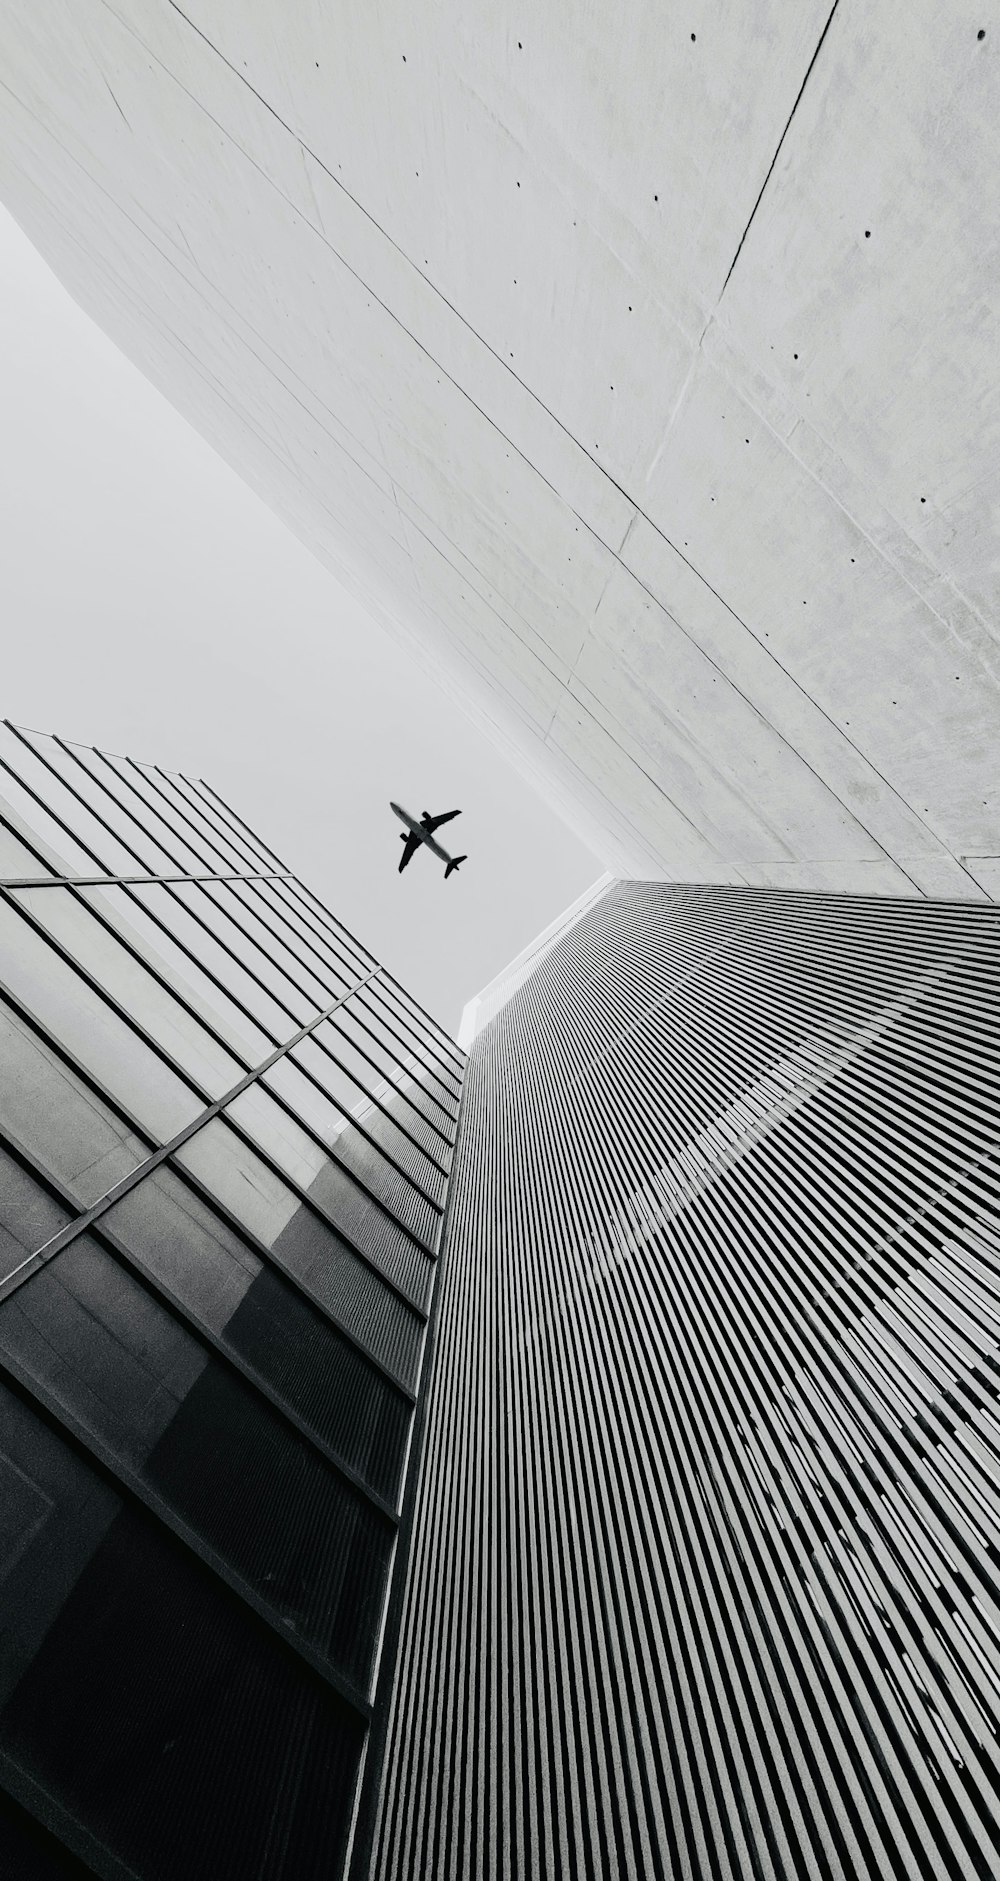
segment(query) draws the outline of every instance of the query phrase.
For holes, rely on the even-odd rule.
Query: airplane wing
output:
[[[458,809],[430,818],[426,826],[430,834],[443,824],[451,820],[462,813]]]
[[[416,850],[422,846],[420,838],[411,833],[407,836],[399,865],[399,873],[404,870]]]

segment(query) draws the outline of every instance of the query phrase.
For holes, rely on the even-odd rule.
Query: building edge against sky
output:
[[[549,3],[525,22],[441,0],[358,11],[247,4],[4,0],[0,195],[78,301],[315,552],[408,646],[618,875],[988,901],[1000,886],[994,437],[1000,417],[995,242],[1000,36],[966,0],[944,11],[932,0],[780,0],[682,15],[636,0],[618,17]]]
[[[372,1881],[552,1880],[712,1881],[991,1878],[1000,1863],[1000,1554],[1000,1050],[1000,915],[968,906],[616,881],[553,932],[528,969],[494,982],[494,1009],[471,1042],[444,1260],[436,1356],[371,1870]]]
[[[412,1426],[427,1372],[424,1352],[464,1060],[445,1034],[205,784],[4,724],[0,728],[0,1585],[5,1618],[0,1673],[0,1868],[18,1881],[85,1871],[112,1878],[329,1881],[346,1859],[370,1726],[378,1724],[388,1676],[384,1630],[406,1491],[418,1461]]]

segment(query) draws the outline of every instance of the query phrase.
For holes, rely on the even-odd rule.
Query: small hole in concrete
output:
[[[793,354],[793,358],[794,360],[798,360],[799,354],[798,356],[797,352]]]
[[[654,202],[658,202],[658,194],[654,194]]]
[[[407,62],[406,57],[406,55],[402,55],[402,60],[405,64]]]
[[[748,446],[750,441],[748,437],[745,441],[746,445],[747,444]]]
[[[518,50],[523,49],[522,46],[522,42],[518,41]]]
[[[630,313],[634,310],[630,304],[628,310]]]
[[[855,559],[856,558],[852,557],[850,559],[852,564],[856,563],[855,562]]]
[[[926,497],[922,496],[920,500],[922,504],[926,503]]]
[[[518,180],[516,186],[519,190],[521,186],[519,181]]]
[[[694,42],[696,41],[696,34],[692,32],[691,35],[691,41]]]
[[[985,37],[985,29],[979,29],[977,33],[977,40],[982,41]]]
[[[866,229],[864,233],[866,239],[869,239],[871,235],[871,230]]]

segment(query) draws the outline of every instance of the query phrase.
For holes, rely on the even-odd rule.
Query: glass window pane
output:
[[[17,1143],[84,1208],[90,1206],[148,1157],[150,1146],[80,1080],[41,1037],[4,1003],[0,1007],[0,1131]]]
[[[32,752],[21,749],[26,762],[20,767],[21,775],[28,777],[28,764],[32,765],[32,780],[39,779],[38,788],[45,801],[68,823],[77,838],[91,850],[106,872],[120,874],[140,872],[147,866],[142,852],[132,841],[122,841],[95,785],[86,772],[50,738],[39,734],[25,733]],[[32,756],[36,751],[39,759],[33,763]]]
[[[130,1027],[112,1011],[101,997],[33,931],[9,903],[0,901],[0,958],[6,986],[47,1032],[95,1077],[155,1141],[167,1141],[202,1111],[203,1103]],[[56,895],[62,891],[50,888],[41,893]]]
[[[111,887],[79,890],[82,899],[105,918],[123,937],[169,981],[249,1067],[259,1063],[274,1050],[274,1042],[209,976],[198,959],[194,959],[148,914],[142,901],[128,888]]]
[[[131,785],[128,762],[73,743],[70,750],[85,772],[94,779],[95,802],[125,842],[140,852],[149,870],[155,873],[193,872],[200,866],[197,859],[175,836]]]
[[[67,888],[44,888],[12,891],[16,899],[100,986],[104,988],[211,1098],[217,1098],[237,1084],[247,1068],[214,1040],[200,1022],[186,1011]]]
[[[268,1248],[277,1262],[370,1353],[410,1389],[416,1382],[424,1323],[362,1263],[344,1240],[291,1190],[221,1119],[215,1118],[202,1128],[179,1150],[175,1160],[201,1183],[240,1224]]]
[[[236,1372],[210,1351],[92,1236],[78,1237],[0,1305],[0,1348],[164,1500],[270,1607],[348,1677],[365,1687],[370,1673],[392,1545],[393,1527]]]
[[[381,1026],[400,1040],[408,1054],[412,1054],[425,1065],[448,1095],[457,1098],[462,1076],[459,1066],[428,1033],[425,1023],[407,1013],[393,996],[392,989],[384,979],[376,978],[364,991],[363,998]]]
[[[379,964],[367,948],[343,926],[315,895],[295,877],[278,886],[278,891],[300,912],[303,919],[311,922],[329,937],[330,941],[350,959],[358,961],[361,972],[367,972]]]
[[[0,1671],[0,1730],[10,1755],[118,1861],[152,1881],[240,1881],[260,1871],[260,1849],[275,1848],[268,1881],[325,1881],[339,1871],[349,1829],[364,1732],[362,1722],[241,1609],[234,1597],[147,1514],[113,1492],[95,1470],[13,1394],[0,1389],[0,1475],[17,1530],[0,1566],[0,1594],[5,1614],[5,1655]],[[292,1745],[298,1782],[290,1785],[288,1761],[274,1746]]]
[[[390,1024],[395,1024],[397,1019],[407,1037],[415,1034],[430,1063],[441,1070],[452,1082],[461,1082],[464,1069],[464,1060],[456,1043],[417,1008],[400,987],[383,973],[372,987],[372,995],[383,1008]]]
[[[289,1057],[310,1073],[346,1110],[359,1115],[374,1137],[438,1198],[439,1171],[434,1164],[447,1161],[448,1147],[427,1125],[421,1113],[413,1107],[400,1074],[399,1085],[377,1077],[336,1034],[322,1026],[294,1047]],[[393,1123],[384,1117],[380,1108],[369,1101],[374,1098],[392,1115]],[[336,1061],[328,1050],[321,1048],[319,1034],[325,1034],[322,1043],[336,1053]],[[355,1076],[347,1075],[353,1057]],[[367,1069],[367,1078],[359,1074]]]
[[[71,1217],[0,1143],[0,1283],[9,1278],[31,1254],[36,1252],[57,1234]]]
[[[171,1168],[158,1167],[101,1219],[101,1232],[109,1232],[259,1376],[330,1448],[391,1502],[398,1494],[410,1409],[409,1404],[303,1295],[250,1248]]]
[[[295,1026],[283,1030],[283,1037],[307,1022],[315,1013],[317,1006],[330,1003],[324,996],[315,1002],[295,987],[254,942],[247,930],[231,917],[230,911],[221,906],[215,892],[221,885],[185,883],[171,891],[205,924],[224,949],[230,949],[248,972],[261,982],[269,997],[294,1018]],[[231,914],[238,916],[241,911],[236,906]]]
[[[332,1219],[418,1306],[425,1304],[429,1263],[400,1227],[359,1188],[343,1166],[327,1156],[275,1102],[258,1083],[243,1091],[225,1111]]]
[[[256,898],[254,885],[230,883],[208,885],[205,891],[237,926],[242,934],[250,936],[260,950],[288,981],[307,997],[311,1011],[325,1007],[343,991],[345,983],[329,975],[322,979],[311,971],[293,945],[286,945],[274,922],[268,924],[266,906]]]
[[[59,875],[94,874],[104,872],[93,856],[72,836],[63,830],[44,806],[48,799],[44,792],[45,778],[32,780],[42,795],[42,804],[37,803],[20,780],[31,767],[38,768],[30,752],[23,752],[25,764],[22,770],[17,767],[22,751],[12,750],[13,737],[6,727],[0,725],[0,758],[6,758],[14,773],[0,763],[0,794],[7,812],[23,830],[29,840],[42,846],[48,863]]]
[[[53,869],[4,822],[0,819],[0,879],[6,881],[19,878],[37,878],[53,874]],[[3,799],[4,774],[0,771],[0,812],[6,809]]]
[[[253,891],[268,911],[264,918],[274,920],[290,939],[290,943],[304,952],[322,977],[332,974],[335,984],[354,987],[370,970],[370,964],[347,949],[338,948],[318,927],[288,893],[289,883],[266,881],[253,884]]]
[[[295,1116],[318,1134],[324,1144],[332,1148],[335,1158],[362,1175],[368,1186],[411,1226],[432,1243],[435,1215],[410,1183],[428,1185],[423,1175],[427,1160],[393,1129],[392,1123],[373,1108],[368,1100],[355,1100],[353,1118],[347,1118],[306,1078],[291,1056],[284,1057],[264,1075],[262,1082],[289,1104]],[[371,1117],[379,1118],[385,1136],[391,1133],[397,1140],[386,1149],[401,1164],[398,1170],[382,1156]],[[362,1125],[375,1142],[369,1142],[358,1126]],[[419,1163],[424,1167],[419,1171],[413,1166]]]
[[[240,962],[254,952],[229,927],[229,942],[236,950],[236,959],[216,937],[216,929],[223,925],[212,905],[203,906],[200,887],[190,884],[181,884],[174,887],[144,886],[131,890],[139,906],[147,909],[226,986],[234,1000],[244,1007],[273,1043],[283,1041],[299,1029],[300,1021],[261,987]]]
[[[177,833],[187,846],[202,858],[201,868],[214,873],[244,872],[257,867],[256,862],[236,852],[200,813],[196,805],[179,791],[176,780],[170,773],[158,771],[153,765],[133,761],[128,769],[139,774],[135,783],[157,807],[160,816],[168,827]]]
[[[248,829],[241,819],[218,799],[210,786],[183,777],[175,773],[171,777],[171,783],[178,793],[199,812],[209,826],[223,834],[235,853],[244,857],[244,866],[256,870],[267,871],[285,867],[261,839]]]
[[[384,1075],[391,1078],[403,1068],[411,1081],[411,1089],[420,1093],[419,1100],[429,1118],[451,1134],[458,1105],[442,1084],[410,1050],[381,1026],[376,1015],[364,1004],[362,995],[356,995],[333,1015],[331,1022],[356,1049],[377,1060]]]
[[[442,1107],[434,1105],[413,1078],[389,1057],[350,1017],[350,1007],[346,1005],[325,1021],[294,1050],[298,1055],[308,1046],[314,1055],[310,1060],[311,1067],[324,1066],[323,1076],[342,1081],[331,1086],[339,1094],[345,1071],[353,1081],[349,1086],[357,1092],[360,1087],[370,1093],[391,1089],[398,1093],[400,1119],[432,1155],[444,1159],[447,1155],[452,1132],[451,1120]]]

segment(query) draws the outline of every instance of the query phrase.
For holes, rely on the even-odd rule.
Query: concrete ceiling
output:
[[[620,874],[1000,901],[1000,649],[997,620],[1000,495],[1000,22],[976,0],[621,0],[552,0],[517,9],[457,0],[183,0],[0,0],[0,194],[78,300],[381,621],[438,667],[442,681]]]

